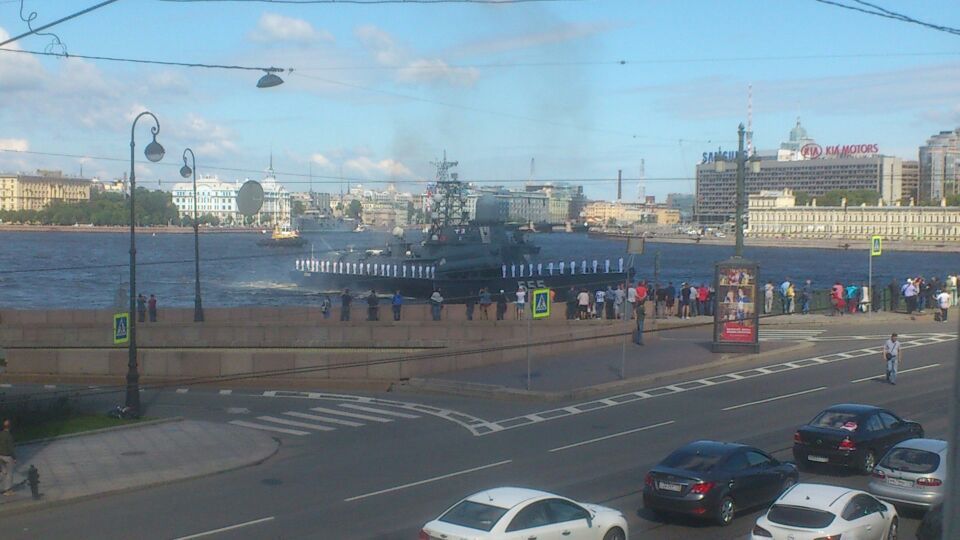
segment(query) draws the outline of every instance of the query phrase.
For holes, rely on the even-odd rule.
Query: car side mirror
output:
[[[586,517],[588,528],[592,528],[595,515],[592,511],[588,511],[588,513]]]

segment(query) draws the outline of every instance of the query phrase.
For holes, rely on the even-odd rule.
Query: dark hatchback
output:
[[[767,504],[774,500],[787,488],[795,484],[799,476],[796,466],[791,463],[781,463],[763,451],[756,448],[739,444],[703,440],[690,443],[673,452],[646,475],[643,493],[644,507],[655,514],[677,513],[711,519],[722,525],[730,524],[738,510]]]
[[[824,410],[806,425],[799,428],[794,435],[793,455],[798,464],[807,465],[815,463],[839,465],[856,469],[863,473],[869,473],[884,454],[897,443],[911,438],[921,438],[925,435],[922,426],[918,423],[904,420],[888,410],[868,405],[852,404],[839,404]]]

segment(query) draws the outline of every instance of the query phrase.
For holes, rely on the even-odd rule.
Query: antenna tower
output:
[[[437,228],[448,225],[462,225],[468,221],[468,214],[466,204],[466,188],[463,183],[459,181],[457,173],[449,171],[454,167],[458,166],[458,162],[447,161],[445,150],[442,161],[430,163],[437,167],[437,173],[436,177],[437,191],[435,197],[439,197],[434,212],[433,226]]]
[[[530,165],[530,170],[529,179],[531,182],[534,180],[535,174],[535,158],[531,158]]]
[[[746,137],[747,157],[752,156],[754,152],[753,149],[752,138],[753,134],[752,125],[752,84],[748,84],[748,91],[747,114],[747,128],[745,136]]]

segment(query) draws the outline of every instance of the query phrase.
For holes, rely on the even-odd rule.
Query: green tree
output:
[[[947,197],[947,205],[950,206],[960,206],[960,194],[956,194]]]
[[[795,205],[800,206],[805,206],[810,203],[811,199],[808,193],[802,191],[798,191],[793,193],[796,199]]]
[[[294,217],[302,215],[306,209],[305,205],[302,201],[298,200],[293,200],[291,206],[291,215]]]
[[[362,213],[362,203],[358,200],[351,200],[346,210],[346,215],[352,218],[359,219]]]

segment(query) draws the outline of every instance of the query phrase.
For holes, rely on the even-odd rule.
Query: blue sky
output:
[[[257,2],[163,2],[155,0],[123,0],[54,28],[70,53],[165,60],[294,68],[281,87],[256,89],[257,73],[34,57],[0,50],[0,148],[92,157],[74,158],[0,151],[0,170],[56,169],[117,178],[128,168],[130,120],[145,108],[158,115],[167,156],[160,164],[138,164],[138,182],[168,189],[178,177],[182,148],[194,148],[200,171],[230,180],[262,176],[272,149],[279,178],[294,192],[308,189],[308,171],[316,175],[314,189],[337,191],[340,185],[324,177],[344,176],[369,183],[390,180],[413,190],[434,171],[429,162],[446,150],[465,180],[528,179],[534,157],[536,179],[615,179],[618,168],[635,180],[645,159],[648,195],[692,191],[694,167],[703,151],[735,148],[737,123],[746,120],[747,86],[753,84],[755,146],[770,149],[785,139],[797,116],[821,144],[877,143],[883,153],[915,159],[917,148],[931,134],[960,125],[960,37],[804,0],[686,1],[666,2],[595,0],[499,5],[291,5]],[[881,5],[936,23],[960,27],[955,1],[885,2]],[[40,25],[97,2],[93,0],[24,0]],[[0,0],[0,33],[17,34],[25,30],[16,2]],[[615,181],[584,181],[589,197],[614,198]],[[50,39],[35,35],[16,42],[15,48],[43,51]],[[150,137],[146,122],[137,128],[138,156]],[[636,194],[636,180],[625,185],[627,197]]]

